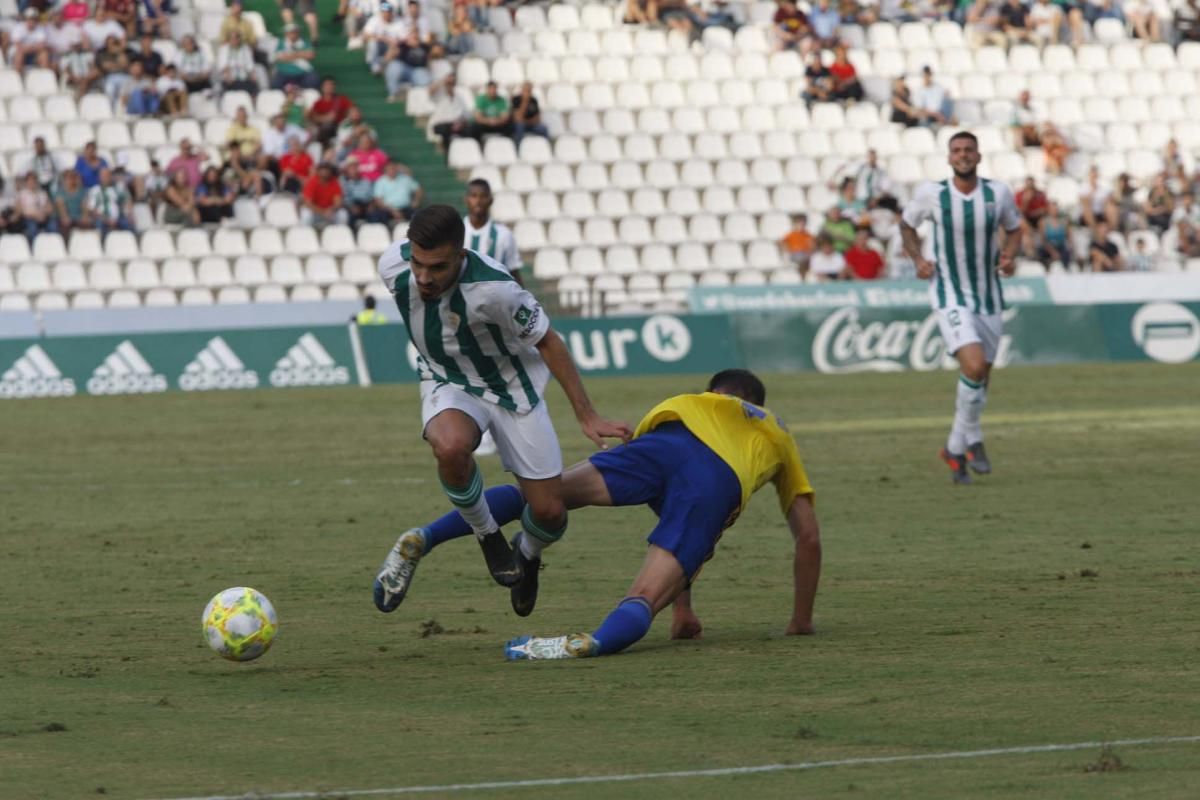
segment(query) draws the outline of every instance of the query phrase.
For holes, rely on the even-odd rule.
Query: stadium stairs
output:
[[[387,103],[383,80],[371,73],[361,51],[346,50],[347,41],[342,26],[332,24],[330,20],[337,8],[337,0],[317,0],[321,44],[316,53],[315,65],[322,77],[332,77],[337,81],[339,90],[359,106],[368,122],[374,127],[380,138],[379,144],[389,155],[408,165],[425,192],[425,203],[444,203],[460,207],[466,186],[445,166],[443,157],[407,115],[403,103]],[[274,35],[281,35],[282,24],[278,3],[273,0],[246,0],[245,9],[261,13],[268,28]]]

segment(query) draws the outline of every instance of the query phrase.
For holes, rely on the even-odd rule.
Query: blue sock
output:
[[[606,655],[618,652],[630,646],[645,636],[651,626],[653,616],[649,602],[645,598],[638,596],[625,599],[608,615],[592,635],[598,645],[596,655]]]
[[[488,488],[484,494],[492,515],[498,524],[502,526],[520,518],[524,507],[524,499],[518,487],[514,485],[505,485]],[[438,545],[453,539],[473,534],[472,528],[463,518],[458,511],[452,511],[425,527],[426,535],[426,554]]]

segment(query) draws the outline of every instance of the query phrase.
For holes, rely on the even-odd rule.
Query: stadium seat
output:
[[[207,256],[199,260],[196,267],[196,282],[199,286],[216,288],[233,284],[233,278],[228,259],[220,256]]]
[[[61,261],[51,265],[52,286],[56,289],[71,293],[86,289],[89,285],[83,266],[77,261]],[[5,276],[9,275],[7,267],[0,266],[0,291],[14,288],[10,278],[6,287]]]
[[[304,273],[306,282],[324,286],[340,281],[342,277],[339,271],[337,262],[333,256],[325,253],[320,253],[309,256],[305,261]]]
[[[183,290],[180,295],[180,306],[210,306],[214,304],[214,298],[211,290],[203,287],[191,287]]]
[[[533,268],[534,275],[543,280],[555,280],[568,274],[569,268],[566,256],[562,249],[546,247],[537,251]]]
[[[105,305],[103,296],[100,292],[92,290],[76,292],[72,297],[71,308],[78,310],[87,310],[104,308]],[[4,302],[0,297],[0,306]]]
[[[104,257],[120,261],[132,259],[140,255],[136,236],[130,231],[116,230],[109,233],[104,239]]]
[[[619,219],[618,226],[617,241],[634,246],[640,246],[649,244],[656,239],[648,219],[640,216],[632,215]]]
[[[571,250],[569,260],[571,273],[576,275],[591,276],[601,275],[604,271],[603,258],[598,248],[587,246],[578,246]]]
[[[359,247],[356,243],[353,230],[345,225],[336,224],[327,226],[321,233],[320,242],[321,252],[336,256],[344,256],[356,251]]]
[[[284,287],[274,284],[266,284],[255,288],[252,294],[254,303],[275,304],[286,303],[288,299],[286,291]]]
[[[185,258],[176,257],[165,260],[161,268],[161,284],[165,287],[173,289],[181,289],[196,285],[196,275],[191,261]]]
[[[300,258],[294,255],[281,255],[270,260],[270,282],[286,286],[294,286],[304,282],[304,274]]]
[[[125,289],[113,290],[109,295],[107,305],[110,308],[137,308],[142,305],[140,296],[136,291]]]
[[[590,245],[601,247],[608,247],[616,244],[618,240],[615,227],[611,219],[600,217],[594,217],[585,221],[583,229],[583,241]]]
[[[101,257],[103,253],[102,241],[100,235],[95,231],[77,229],[72,232],[69,241],[68,254],[71,258],[79,261],[88,262]],[[15,242],[10,242],[8,235],[0,238],[0,258],[8,259],[4,256],[9,253],[19,254],[20,249]],[[25,260],[15,258],[11,260]]]

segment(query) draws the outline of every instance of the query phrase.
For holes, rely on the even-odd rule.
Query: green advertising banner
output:
[[[729,316],[679,316],[660,314],[646,317],[588,319],[556,319],[553,326],[563,338],[581,373],[595,375],[705,373],[740,364],[739,351],[734,339]],[[416,353],[400,325],[362,327],[359,332],[371,382],[416,381]]]
[[[929,281],[908,280],[904,281],[866,281],[836,282],[813,285],[779,285],[761,286],[699,287],[689,290],[689,308],[694,313],[781,312],[820,310],[829,311],[848,307],[869,308],[929,308]],[[1045,280],[1041,278],[1007,278],[1002,281],[1005,298],[1011,305],[1053,304],[1054,300]]]
[[[345,326],[303,328],[243,329],[217,332],[194,331],[148,334],[48,338],[36,340],[0,340],[0,398],[67,396],[78,394],[109,395],[151,393],[175,389],[186,391],[236,390],[270,387],[343,385],[358,381]]]

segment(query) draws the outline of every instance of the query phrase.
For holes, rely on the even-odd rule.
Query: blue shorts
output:
[[[598,452],[590,457],[590,463],[602,474],[614,506],[647,505],[659,516],[659,522],[646,540],[672,553],[681,564],[688,579],[692,580],[705,561],[712,556],[722,532],[736,520],[742,497],[740,481],[730,467],[681,423],[671,422],[612,450]]]

